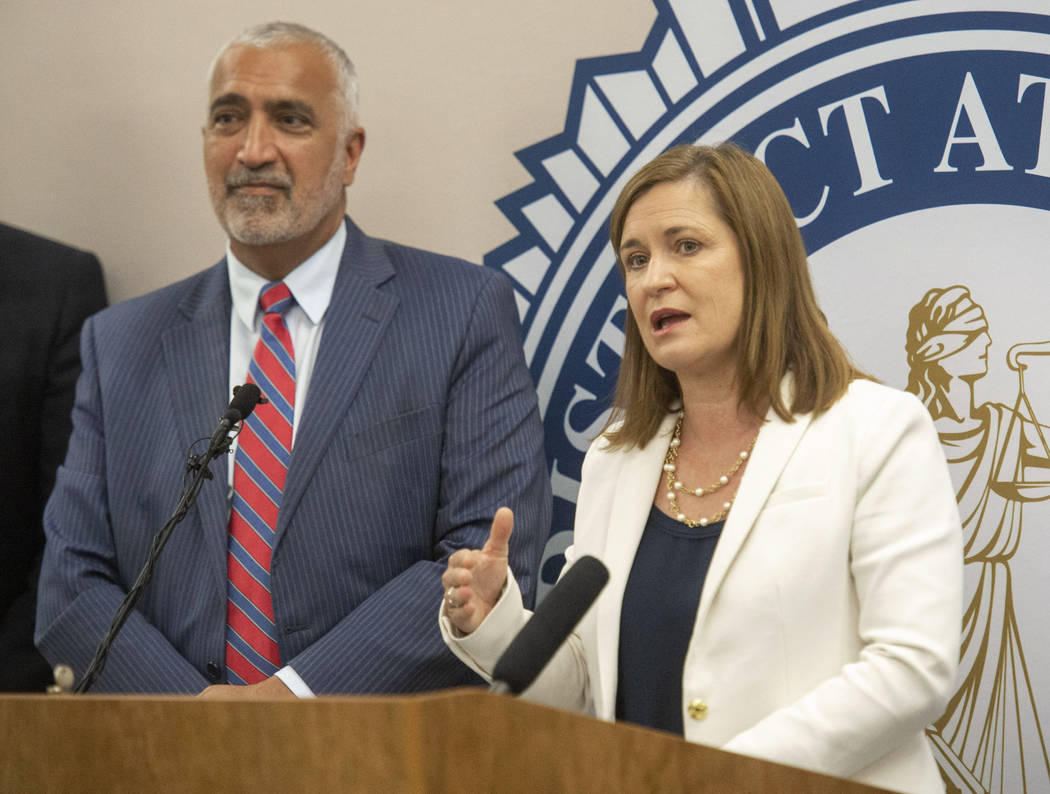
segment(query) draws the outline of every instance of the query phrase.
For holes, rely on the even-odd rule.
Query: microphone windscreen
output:
[[[261,399],[261,391],[257,385],[249,382],[234,388],[231,402],[224,417],[230,419],[234,422],[246,419],[252,412]]]
[[[494,681],[505,683],[513,694],[519,694],[534,681],[597,598],[609,578],[608,569],[593,556],[583,556],[574,563],[536,609],[532,617],[519,632],[498,661],[493,672]]]

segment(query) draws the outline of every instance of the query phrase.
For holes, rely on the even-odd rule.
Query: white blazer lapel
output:
[[[773,411],[769,411],[744,472],[729,515],[716,547],[705,581],[698,610],[696,626],[701,626],[727,573],[788,462],[802,438],[812,419],[812,414],[797,415],[791,423],[783,421]],[[790,405],[791,376],[785,378],[782,391]]]
[[[599,716],[611,718],[614,714],[618,664],[619,629],[625,588],[662,473],[662,466],[677,414],[670,414],[663,422],[656,436],[643,449],[635,449],[622,454],[622,463],[615,476],[610,478],[606,487],[609,506],[607,532],[604,539],[604,548],[596,552],[610,570],[610,579],[603,592],[597,607],[597,655],[599,662],[598,674],[592,683],[595,689],[593,695]]]

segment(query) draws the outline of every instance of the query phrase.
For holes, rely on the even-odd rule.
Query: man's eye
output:
[[[218,113],[213,116],[212,122],[214,126],[226,126],[235,122],[237,119],[236,115],[232,113],[225,113]]]

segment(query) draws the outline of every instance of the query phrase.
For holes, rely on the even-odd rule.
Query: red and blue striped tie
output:
[[[261,334],[249,366],[248,380],[258,385],[268,403],[260,404],[244,423],[234,461],[234,489],[229,532],[226,664],[229,684],[253,684],[270,676],[281,667],[270,587],[270,567],[277,521],[291,452],[295,394],[295,365],[293,344],[282,316],[295,301],[284,282],[271,282],[262,289],[259,302],[264,313]]]

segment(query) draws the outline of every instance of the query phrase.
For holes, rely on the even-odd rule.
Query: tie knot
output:
[[[260,307],[265,314],[277,313],[283,315],[290,306],[294,300],[288,287],[283,281],[269,283],[262,288],[259,299]]]

